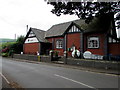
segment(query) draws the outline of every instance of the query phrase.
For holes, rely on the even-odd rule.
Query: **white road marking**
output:
[[[6,77],[0,72],[0,74],[5,80],[9,85],[10,83]]]
[[[72,79],[70,79],[66,77],[56,74],[54,74],[55,76],[60,77],[67,80],[80,84],[89,88],[93,88],[96,89],[96,88],[83,83]]]

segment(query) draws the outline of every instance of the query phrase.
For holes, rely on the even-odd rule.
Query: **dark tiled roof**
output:
[[[71,22],[65,22],[67,23],[63,23],[55,25],[54,25],[46,32],[45,37],[58,36],[64,35],[63,34],[69,26],[70,26]]]
[[[34,32],[37,38],[40,42],[49,42],[44,38],[45,34],[45,31],[38,29],[34,28],[30,28],[30,30]]]
[[[30,29],[33,31],[40,42],[49,42],[44,38],[58,36],[63,36],[65,34],[66,30],[68,30],[71,25],[74,24],[81,29],[83,33],[98,32],[104,32],[110,29],[111,19],[110,20],[108,16],[106,17],[98,18],[94,18],[89,24],[85,23],[85,20],[81,19],[76,20],[72,21],[59,24],[53,25],[49,30],[45,31],[39,29],[33,28]]]
[[[47,37],[60,36],[64,34],[64,33],[72,23],[72,22],[77,25],[80,29],[83,29],[81,30],[85,33],[92,32],[102,32],[108,30],[110,26],[111,20],[110,21],[109,17],[103,17],[105,18],[101,17],[103,18],[95,18],[91,21],[93,22],[88,23],[90,24],[85,23],[85,20],[81,19],[76,20],[64,23],[54,25],[46,32],[45,37]]]
[[[91,21],[93,22],[88,23],[90,24],[85,23],[85,20],[75,20],[74,23],[77,24],[78,27],[82,29],[84,33],[95,32],[102,32],[106,31],[110,28],[111,20],[107,18],[93,18],[95,19]]]

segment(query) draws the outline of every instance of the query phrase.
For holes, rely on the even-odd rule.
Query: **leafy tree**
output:
[[[14,42],[6,42],[2,44],[1,47],[0,54],[4,57],[6,57],[11,54],[8,53],[12,50],[10,50],[11,48],[10,47],[16,43]]]
[[[22,36],[18,37],[16,42],[19,43],[23,44],[24,40],[24,36],[20,35]]]
[[[85,19],[86,23],[88,23],[95,17],[102,16],[106,14],[112,14],[113,12],[113,15],[118,12],[120,11],[120,2],[67,2],[66,4],[66,0],[63,1],[65,2],[46,2],[49,4],[54,6],[54,7],[51,11],[52,13],[58,15],[56,16],[60,16],[62,14],[66,14],[64,15],[68,14],[73,15],[73,14],[78,16],[78,18],[80,18]],[[120,16],[118,17],[119,19],[120,17]]]
[[[17,38],[16,43],[10,46],[10,50],[13,50],[14,53],[19,53],[23,51],[23,46],[24,40],[24,36],[21,36]]]
[[[12,55],[12,53],[21,53],[23,50],[24,36],[21,36],[17,38],[16,42],[7,42],[3,44],[2,45],[2,53],[7,53],[8,55]]]

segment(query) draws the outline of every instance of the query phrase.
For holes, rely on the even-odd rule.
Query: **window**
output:
[[[89,37],[88,40],[88,48],[99,48],[99,38],[97,37]]]
[[[59,49],[63,48],[63,41],[64,40],[60,39],[56,41],[56,48],[60,48]]]

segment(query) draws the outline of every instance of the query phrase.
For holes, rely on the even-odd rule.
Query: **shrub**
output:
[[[2,44],[2,51],[0,52],[4,53],[8,53],[9,57],[10,56],[14,53],[16,53],[21,54],[19,53],[23,52],[23,48],[24,36],[20,36],[20,38],[19,36],[16,42],[7,42]],[[13,53],[13,51],[14,51],[14,52]]]
[[[8,55],[11,56],[13,55],[14,51],[13,50],[9,50]]]
[[[55,58],[56,57],[58,57],[58,51],[54,51]]]
[[[9,51],[10,50],[6,47],[7,48],[2,49],[2,53],[5,53]]]
[[[8,57],[8,53],[2,53],[2,57]]]

